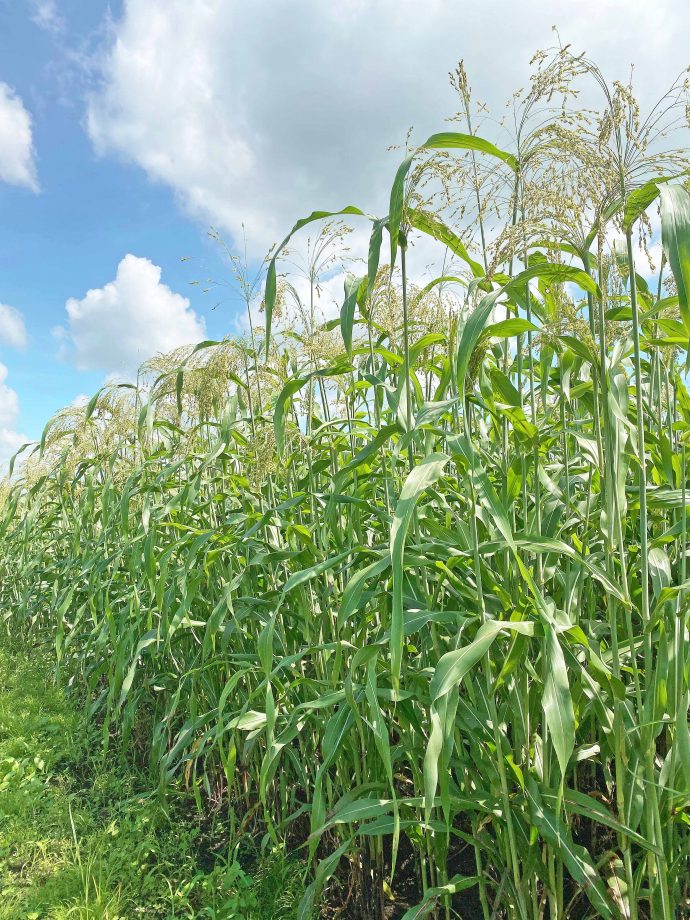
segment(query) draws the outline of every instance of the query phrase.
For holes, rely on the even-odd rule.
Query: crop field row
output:
[[[199,810],[226,809],[228,840],[252,839],[301,857],[305,882],[299,916],[518,918],[619,918],[665,920],[688,916],[690,839],[688,484],[690,289],[690,206],[686,154],[673,146],[676,129],[687,130],[686,84],[681,80],[648,116],[640,113],[629,86],[607,86],[594,64],[565,50],[539,60],[534,80],[492,142],[476,132],[469,88],[462,68],[453,77],[460,100],[460,122],[400,156],[387,215],[376,219],[357,207],[314,212],[299,222],[256,274],[230,253],[229,270],[247,306],[247,335],[158,356],[142,366],[136,384],[111,384],[50,420],[40,444],[24,449],[3,489],[0,523],[0,615],[8,632],[51,643],[60,673],[82,689],[105,748],[122,746],[148,765],[151,788],[180,784],[193,793]],[[348,269],[338,317],[321,315],[323,280],[343,265]],[[423,278],[422,256],[433,244],[444,268]],[[370,239],[355,259],[343,220]],[[579,105],[580,87],[602,100],[598,113]]]

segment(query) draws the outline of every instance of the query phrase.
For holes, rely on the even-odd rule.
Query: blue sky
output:
[[[496,108],[528,77],[531,53],[554,42],[551,24],[557,21],[561,36],[599,60],[610,78],[626,78],[634,56],[643,100],[657,96],[686,63],[686,0],[583,0],[578,4],[554,0],[545,19],[543,0],[492,0],[482,4],[443,0],[338,0],[251,0],[0,0],[0,306],[0,462],[25,437],[38,438],[48,416],[80,395],[92,393],[111,373],[130,373],[144,357],[203,335],[216,338],[240,329],[238,302],[231,299],[212,309],[217,297],[189,284],[196,279],[225,279],[226,268],[206,230],[214,224],[235,247],[245,234],[251,259],[257,260],[303,212],[353,203],[382,214],[399,154],[387,152],[414,125],[416,138],[439,129],[456,106],[446,75],[464,57],[476,94]],[[27,334],[23,348],[16,324],[22,322]]]
[[[222,335],[230,329],[232,305],[226,304],[222,312],[210,310],[211,301],[188,282],[223,270],[213,245],[206,241],[202,227],[182,216],[168,188],[151,180],[136,165],[97,155],[85,129],[80,65],[69,62],[65,48],[91,43],[108,13],[108,5],[93,0],[60,4],[64,24],[58,34],[35,23],[29,4],[0,2],[0,80],[11,86],[31,115],[39,191],[0,182],[0,301],[22,312],[28,340],[23,350],[0,343],[0,361],[9,369],[6,382],[19,394],[20,412],[15,428],[30,438],[38,438],[47,417],[79,395],[92,392],[103,382],[103,370],[77,370],[68,360],[60,359],[60,344],[53,330],[65,322],[65,302],[113,279],[116,266],[127,252],[146,257],[162,268],[162,282],[190,299],[192,309],[205,318],[208,335]],[[181,262],[185,255],[195,256],[193,261]],[[117,15],[117,4],[110,4],[110,10]]]

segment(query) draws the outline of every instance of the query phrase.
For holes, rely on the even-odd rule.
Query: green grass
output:
[[[103,759],[97,740],[85,722],[82,708],[53,683],[51,660],[36,650],[18,646],[0,649],[0,920],[69,920],[131,920],[135,918],[233,918],[290,920],[299,892],[300,867],[277,855],[251,859],[253,876],[243,870],[222,845],[223,837],[221,825],[201,827],[192,802],[178,792],[165,804],[149,793],[146,775],[113,756]]]

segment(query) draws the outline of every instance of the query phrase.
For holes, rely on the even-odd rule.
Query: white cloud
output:
[[[8,373],[7,367],[0,363],[0,467],[6,463],[22,444],[30,439],[14,430],[19,416],[19,400],[16,392],[5,383]]]
[[[101,288],[89,290],[82,299],[71,298],[66,302],[67,326],[58,328],[55,333],[62,339],[62,356],[81,370],[100,370],[109,374],[132,374],[142,361],[159,352],[167,352],[179,346],[197,342],[205,336],[204,322],[190,308],[190,301],[161,283],[161,269],[149,260],[129,254],[120,261],[115,279]]]
[[[29,442],[30,438],[11,429],[0,428],[0,468],[6,467],[11,458],[19,449],[23,445]]]
[[[0,303],[0,342],[15,348],[25,348],[27,341],[27,336],[22,314],[17,310],[11,306]]]
[[[640,58],[636,84],[644,96],[656,97],[686,61],[684,10],[679,0],[582,0],[581,4],[553,0],[546,19],[543,0],[490,0],[482,5],[438,0],[344,0],[340,2],[273,0],[127,0],[121,18],[114,24],[103,62],[101,85],[90,101],[86,124],[98,151],[115,152],[173,189],[183,207],[201,221],[214,223],[241,240],[241,223],[246,223],[249,244],[254,252],[281,238],[296,218],[316,208],[332,209],[350,203],[383,214],[399,153],[384,154],[389,144],[402,142],[411,123],[418,139],[440,128],[458,105],[445,76],[463,56],[477,97],[489,101],[500,116],[504,100],[528,77],[528,61],[536,47],[554,44],[551,21],[557,22],[563,39],[599,60],[611,77],[627,77],[631,58]]]
[[[35,192],[39,191],[32,135],[32,124],[31,117],[20,98],[6,83],[0,82],[0,181],[13,185],[26,187]]]
[[[2,429],[14,426],[19,416],[19,400],[16,392],[4,383],[8,374],[8,370],[6,366],[0,363],[0,429]]]
[[[32,19],[35,24],[46,31],[56,34],[62,32],[64,28],[64,20],[58,10],[55,0],[31,0],[32,11]]]

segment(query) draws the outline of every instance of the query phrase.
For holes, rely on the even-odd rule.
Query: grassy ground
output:
[[[27,920],[71,918],[121,920],[140,917],[287,920],[294,917],[302,886],[297,866],[276,852],[258,858],[249,849],[240,862],[224,842],[222,820],[199,816],[181,794],[163,802],[148,791],[147,776],[112,756],[104,764],[96,740],[90,737],[79,705],[52,682],[50,662],[35,651],[0,647],[0,920]]]

